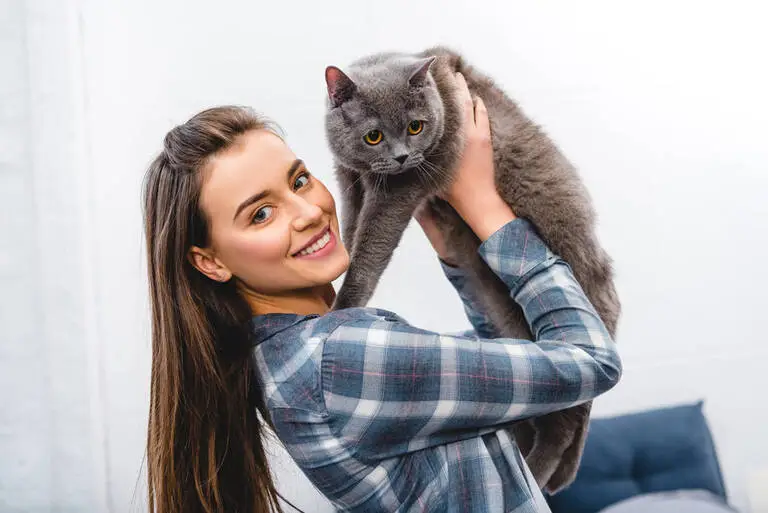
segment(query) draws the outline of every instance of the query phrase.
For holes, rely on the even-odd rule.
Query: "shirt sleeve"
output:
[[[321,370],[324,401],[337,435],[354,444],[360,454],[378,458],[405,453],[474,436],[510,422],[563,409],[589,401],[613,387],[619,380],[622,368],[615,346],[606,328],[575,279],[569,266],[547,248],[528,221],[517,219],[507,224],[485,241],[479,249],[481,256],[510,289],[510,294],[521,307],[536,341],[499,338],[494,339],[445,335],[413,327],[396,316],[345,321],[329,334],[324,344]]]
[[[482,338],[493,338],[499,336],[490,320],[481,309],[475,290],[471,285],[465,270],[461,268],[448,265],[443,261],[439,260],[445,276],[455,289],[463,304],[465,313],[474,331],[467,333]]]

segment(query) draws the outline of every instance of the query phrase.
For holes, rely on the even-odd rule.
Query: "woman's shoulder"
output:
[[[330,311],[322,317],[327,318],[333,322],[356,322],[370,320],[390,320],[404,322],[404,320],[397,314],[388,310],[370,307],[354,307]]]
[[[356,307],[332,311],[322,316],[318,320],[318,327],[329,334],[339,329],[365,329],[374,326],[379,323],[388,323],[409,324],[402,317],[393,312],[383,309],[368,307]]]
[[[264,342],[280,340],[283,347],[287,339],[299,344],[308,339],[324,339],[331,333],[341,327],[359,328],[378,322],[391,322],[408,324],[403,318],[390,311],[376,308],[362,307],[357,307],[331,311],[323,315],[271,314],[257,316],[252,319],[252,329],[255,346],[262,346]]]
[[[293,375],[293,371],[284,368],[289,364],[295,367],[301,367],[300,363],[311,360],[318,366],[322,358],[324,347],[329,340],[342,340],[348,342],[354,340],[366,340],[369,330],[390,329],[394,326],[408,326],[407,322],[400,316],[390,311],[376,308],[357,307],[331,311],[323,315],[269,314],[254,317],[252,321],[254,340],[254,353],[264,375],[283,376]]]
[[[278,408],[290,410],[324,412],[320,374],[327,340],[336,332],[335,340],[365,340],[366,330],[374,328],[380,323],[405,323],[403,319],[393,312],[374,308],[351,308],[328,312],[323,315],[271,314],[254,317],[252,321],[254,333],[254,353],[257,375],[262,386],[270,409]]]

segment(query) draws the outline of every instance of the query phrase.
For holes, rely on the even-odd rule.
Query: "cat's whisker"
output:
[[[423,182],[425,187],[429,187],[433,189],[437,188],[439,184],[435,179],[429,169],[425,164],[427,164],[425,160],[424,162],[417,167],[420,171],[424,172],[422,173],[418,173],[421,180],[423,174],[423,177],[429,179],[429,184]]]
[[[386,180],[384,175],[380,173],[376,173],[374,184],[374,197],[378,197],[381,191],[386,189]]]
[[[434,170],[442,174],[448,174],[438,166],[428,160],[425,160],[424,163],[431,167]]]
[[[447,155],[453,156],[455,153],[454,151],[446,150],[442,151],[438,151],[432,152],[425,156],[425,160],[427,160],[431,158],[444,156]]]
[[[448,176],[446,172],[434,164],[426,160],[423,163],[430,176],[434,181],[436,187],[440,185],[440,181]],[[432,173],[433,172],[437,174],[437,178],[436,179]]]
[[[345,195],[353,187],[362,179],[363,175],[362,173],[358,173],[358,177],[357,179],[353,181],[353,183],[348,186],[343,192]]]
[[[425,169],[421,167],[421,164],[418,164],[415,169],[416,169],[417,173],[416,174],[418,179],[421,184],[425,189],[430,187],[429,186],[430,184],[425,181],[425,177],[421,175],[423,171],[426,175],[427,174],[429,173]]]
[[[383,189],[385,192],[389,192],[388,183],[390,182],[386,179],[386,175],[382,175],[381,179],[383,187]]]

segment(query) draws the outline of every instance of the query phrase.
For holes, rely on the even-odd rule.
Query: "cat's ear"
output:
[[[436,59],[435,55],[427,58],[420,60],[414,65],[413,70],[409,78],[409,85],[412,87],[419,87],[423,86],[426,80],[429,69]]]
[[[357,87],[352,80],[338,68],[334,66],[327,66],[325,74],[329,98],[333,106],[336,107],[351,99]]]

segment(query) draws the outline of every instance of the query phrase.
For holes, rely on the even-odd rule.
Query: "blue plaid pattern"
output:
[[[589,401],[613,387],[621,376],[621,362],[609,334],[573,276],[570,267],[546,247],[528,221],[517,219],[504,226],[481,245],[480,255],[509,288],[511,295],[522,307],[536,341],[490,338],[491,325],[478,309],[461,270],[442,266],[462,299],[475,332],[467,336],[446,335],[416,328],[392,312],[369,308],[355,308],[317,315],[270,314],[253,318],[256,369],[278,437],[304,473],[339,510],[367,512],[532,512],[549,511],[505,425]]]

